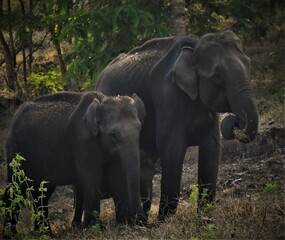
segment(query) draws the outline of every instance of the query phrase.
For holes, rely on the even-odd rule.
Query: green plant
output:
[[[28,86],[30,94],[34,97],[34,96],[38,96],[46,94],[50,94],[64,89],[64,85],[60,74],[57,70],[53,69],[52,69],[48,71],[44,71],[34,72],[29,75],[28,82]]]
[[[101,227],[99,223],[96,224],[91,226],[91,228],[95,235],[96,235],[100,234],[101,230]]]
[[[190,193],[188,201],[189,201],[190,205],[192,205],[195,210],[197,207],[198,196],[198,192],[199,192],[197,184],[192,184],[191,187],[191,193]]]
[[[44,198],[46,197],[44,193],[47,192],[47,188],[44,186],[49,182],[45,181],[42,181],[40,184],[38,191],[40,193],[37,199],[34,199],[34,208],[36,205],[36,203],[40,203],[36,209],[37,210],[33,212],[32,216],[32,220],[33,222],[37,222],[39,226],[39,229],[40,233],[44,233],[48,231],[49,227],[48,228],[49,224],[48,219],[45,218],[44,212],[45,210],[43,209],[47,207],[48,206],[44,206]]]
[[[249,141],[249,137],[245,134],[245,129],[241,129],[243,130],[235,128],[233,131],[234,135],[237,140],[242,141],[248,142]]]
[[[86,87],[93,85],[98,76],[101,71],[114,57],[123,52],[127,52],[134,47],[139,45],[149,38],[166,36],[170,35],[169,18],[164,5],[159,2],[142,0],[136,1],[106,1],[98,0],[89,2],[93,7],[83,8],[81,2],[74,2],[72,10],[73,14],[60,15],[54,11],[53,3],[47,5],[51,5],[49,16],[45,19],[60,25],[62,24],[62,17],[65,17],[65,23],[58,34],[58,38],[60,42],[68,41],[72,47],[65,55],[65,60],[67,64],[67,74],[68,78],[72,79],[74,85],[83,86],[84,81],[92,81]],[[62,7],[64,5],[58,4]]]
[[[29,199],[25,197],[28,193],[29,192],[33,190],[33,188],[29,188],[28,186],[28,182],[31,181],[25,174],[21,167],[22,162],[26,160],[18,154],[14,158],[9,165],[12,170],[13,174],[11,179],[11,183],[8,186],[8,192],[6,193],[9,197],[10,202],[11,200],[10,206],[4,209],[3,213],[6,217],[7,218],[11,220],[12,219],[14,214],[17,215],[19,214],[19,209],[24,206],[30,206],[31,204],[30,200]],[[8,225],[6,225],[4,231],[7,236],[11,236],[13,232],[12,226]],[[26,189],[26,193],[23,193],[21,189],[23,185],[24,185]]]
[[[207,203],[205,206],[205,210],[206,212],[210,212],[213,211],[214,207],[215,206],[211,203]]]
[[[202,227],[203,231],[202,233],[203,239],[217,239],[216,234],[216,233],[218,229],[218,228],[215,224],[211,223],[207,224],[207,225]]]
[[[274,183],[267,183],[264,188],[264,192],[267,193],[273,193],[277,191],[278,189],[278,185]]]
[[[191,193],[190,193],[188,201],[191,206],[195,209],[198,207],[198,203],[199,189],[197,184],[192,184],[191,187]],[[206,200],[208,195],[208,191],[210,191],[206,188],[204,188],[202,193],[201,196],[201,200],[200,198],[201,203],[203,206],[203,211],[205,211],[205,213],[210,212],[214,209],[214,205],[212,203],[208,203]]]
[[[12,171],[11,184],[10,182],[7,188],[7,194],[10,202],[9,207],[4,205],[6,204],[1,200],[0,203],[0,212],[1,216],[6,216],[8,223],[12,218],[17,217],[18,222],[18,216],[21,208],[33,205],[34,209],[36,209],[32,214],[32,221],[39,223],[39,231],[41,235],[44,235],[48,229],[48,219],[45,219],[44,212],[44,208],[47,207],[43,205],[44,193],[48,189],[44,187],[47,182],[46,181],[42,181],[38,190],[40,193],[38,199],[33,199],[32,193],[35,189],[29,184],[32,180],[27,177],[23,169],[21,167],[22,163],[27,160],[17,153],[16,155],[9,164]],[[6,236],[11,236],[16,226],[6,225],[4,231]],[[38,209],[36,205],[38,202],[40,203]],[[32,201],[29,200],[32,199]]]

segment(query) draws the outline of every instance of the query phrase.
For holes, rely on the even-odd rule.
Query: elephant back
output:
[[[33,102],[59,102],[57,101],[63,102],[67,102],[71,104],[78,104],[82,97],[83,93],[71,92],[57,92],[59,93],[51,94],[47,95],[38,97],[34,99],[33,98]]]
[[[174,37],[169,37],[167,38],[159,38],[150,40],[146,42],[142,45],[133,49],[127,53],[120,54],[120,55],[107,65],[107,67],[103,70],[98,79],[95,89],[104,93],[105,94],[114,96],[118,92],[123,95],[130,95],[134,93],[141,93],[142,96],[143,86],[149,81],[149,73],[154,65],[164,56],[178,38]]]

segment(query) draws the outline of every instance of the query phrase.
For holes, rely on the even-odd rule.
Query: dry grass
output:
[[[263,193],[251,195],[239,198],[232,197],[224,199],[218,199],[216,206],[211,212],[200,215],[196,214],[196,209],[191,206],[186,200],[180,202],[177,214],[167,219],[164,223],[158,224],[155,221],[156,213],[151,218],[152,227],[148,228],[136,227],[132,228],[125,226],[116,226],[111,215],[105,221],[105,231],[101,232],[97,229],[79,230],[73,230],[67,229],[59,234],[56,238],[63,239],[94,239],[98,238],[103,239],[284,239],[284,197],[283,193],[277,191],[272,193]]]
[[[104,200],[101,215],[105,229],[101,232],[97,226],[87,229],[71,229],[71,224],[73,199],[71,189],[67,187],[60,187],[55,193],[50,201],[51,219],[54,238],[66,240],[73,239],[267,239],[284,239],[284,216],[285,212],[284,199],[284,171],[283,167],[285,162],[284,155],[274,155],[267,158],[252,159],[239,159],[239,162],[223,163],[221,166],[217,198],[215,206],[207,209],[203,213],[198,215],[193,200],[189,200],[189,196],[197,175],[197,163],[191,158],[185,161],[182,183],[182,193],[177,212],[163,223],[158,223],[156,219],[158,210],[160,175],[156,175],[154,179],[154,197],[148,227],[132,227],[116,224],[114,218],[113,205],[111,200]],[[21,234],[16,239],[42,238],[32,232],[32,225],[30,221],[30,209],[25,209],[22,214],[22,219],[19,227]]]

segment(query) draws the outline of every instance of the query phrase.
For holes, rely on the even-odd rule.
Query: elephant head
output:
[[[128,210],[129,219],[134,219],[142,216],[142,210],[140,198],[140,160],[139,137],[141,126],[146,115],[144,104],[138,96],[134,94],[132,97],[123,96],[111,97],[104,97],[101,102],[95,98],[88,108],[85,117],[88,128],[94,136],[99,136],[104,150],[109,154],[112,159],[120,159],[122,165],[126,174],[128,194],[129,203]]]
[[[234,114],[224,118],[221,126],[221,131],[223,136],[229,140],[237,136],[237,130],[242,136],[237,138],[243,142],[248,142],[254,139],[258,130],[258,116],[250,83],[250,60],[243,52],[240,39],[231,31],[225,31],[216,34],[212,33],[204,35],[198,40],[193,48],[186,45],[180,47],[180,51],[173,66],[173,82],[179,86],[193,101],[199,97],[202,103],[211,111],[220,113],[229,112]]]

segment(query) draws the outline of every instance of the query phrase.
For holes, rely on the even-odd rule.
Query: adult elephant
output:
[[[48,217],[48,200],[57,185],[75,185],[82,194],[84,214],[83,224],[87,226],[99,221],[94,212],[100,213],[100,203],[104,168],[109,164],[120,164],[125,172],[126,191],[128,206],[128,220],[143,217],[140,195],[140,161],[139,138],[140,129],[146,113],[143,102],[134,94],[132,98],[127,96],[107,97],[97,91],[84,94],[76,93],[60,93],[38,98],[33,101],[24,103],[15,114],[12,122],[6,145],[8,172],[8,182],[12,183],[13,173],[9,165],[17,152],[27,160],[21,165],[26,175],[34,181],[30,182],[34,187],[33,195],[36,200],[40,194],[38,187],[43,180],[48,180],[46,196],[43,200],[43,206],[38,206],[42,201],[36,202],[35,211],[44,206],[44,215]],[[12,216],[6,213],[5,227],[11,225],[14,232],[18,213],[17,208],[13,208]],[[4,198],[7,209],[11,204],[11,197],[9,191],[10,185],[8,185]],[[25,193],[25,187],[22,183],[22,192]]]
[[[159,217],[162,221],[169,213],[175,213],[180,193],[180,188],[183,160],[188,146],[199,146],[198,170],[199,204],[203,203],[202,198],[207,192],[206,201],[213,201],[215,196],[220,154],[219,113],[229,112],[233,114],[223,120],[223,134],[228,138],[234,137],[236,132],[243,136],[240,140],[246,142],[253,140],[258,130],[258,116],[250,84],[250,60],[243,52],[240,39],[231,31],[223,32],[206,34],[199,39],[188,37],[154,39],[133,50],[126,54],[121,54],[108,65],[102,72],[97,82],[96,89],[108,95],[125,94],[136,92],[145,104],[147,116],[142,127],[140,146],[153,157],[160,157],[162,168],[161,193]]]

